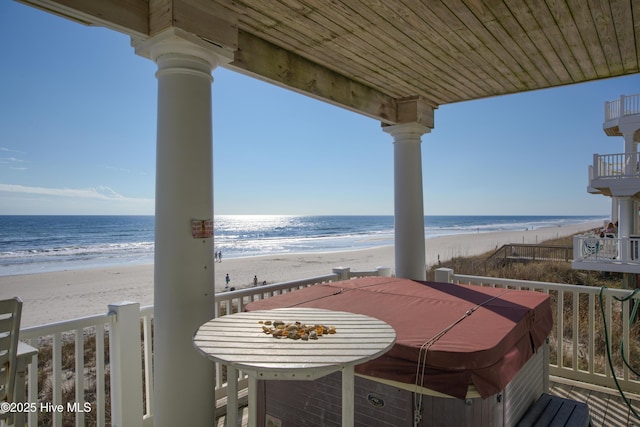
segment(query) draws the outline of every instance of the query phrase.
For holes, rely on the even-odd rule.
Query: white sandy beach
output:
[[[138,302],[143,306],[153,304],[153,265],[135,265],[76,270],[0,277],[0,299],[18,295],[24,302],[22,326],[27,327],[107,312],[108,304],[126,300]],[[329,274],[334,267],[350,267],[352,271],[372,270],[380,266],[391,267],[393,273],[394,253],[392,245],[378,248],[341,252],[296,254],[224,259],[222,263],[215,263],[215,284],[217,292],[224,289],[226,273],[231,277],[231,286],[241,288],[253,285],[253,276],[257,275],[259,282],[267,281],[268,284]],[[548,239],[565,236],[603,226],[599,221],[568,226],[528,230],[457,235],[434,238],[426,240],[426,261],[429,266],[437,263],[438,255],[442,261],[458,256],[473,256],[492,250],[506,243],[538,243]]]

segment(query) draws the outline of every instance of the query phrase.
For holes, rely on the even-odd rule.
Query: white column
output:
[[[635,221],[635,217],[637,213],[635,210],[635,204],[633,198],[629,197],[620,197],[620,214],[618,228],[618,237],[620,242],[619,249],[620,247],[619,259],[624,263],[628,263],[631,259],[631,243],[629,238],[632,233],[633,235],[633,228]],[[622,287],[625,289],[633,289],[637,283],[637,278],[635,274],[624,273],[622,283]]]
[[[635,175],[638,171],[637,155],[638,151],[637,142],[635,139],[636,132],[640,129],[640,119],[639,121],[636,114],[631,116],[627,116],[619,119],[619,131],[623,134],[624,142],[624,152],[625,154],[624,175]],[[624,106],[623,97],[621,97],[621,106]]]
[[[619,200],[620,207],[619,214],[618,237],[623,238],[628,238],[633,232],[633,226],[636,213],[635,212],[633,199],[630,197],[620,197]]]
[[[411,122],[383,127],[384,131],[390,134],[394,139],[394,204],[395,226],[395,264],[396,276],[417,280],[426,280],[426,275],[424,223],[423,191],[422,178],[421,135],[430,132],[430,128],[418,123]]]
[[[625,156],[624,175],[636,175],[638,166],[637,161],[637,146],[634,140],[634,132],[628,131],[624,133],[624,142],[625,140],[624,149]]]
[[[191,224],[193,220],[213,220],[213,170],[211,73],[221,58],[211,50],[213,46],[179,30],[170,29],[136,46],[136,52],[157,62],[158,96],[156,183],[154,297],[154,389],[155,403],[154,426],[211,426],[215,418],[215,379],[214,364],[196,351],[192,342],[193,335],[199,326],[214,316],[213,238],[193,238]]]

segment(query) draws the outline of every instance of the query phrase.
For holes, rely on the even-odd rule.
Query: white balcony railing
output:
[[[605,102],[605,121],[614,120],[629,115],[640,114],[640,95],[623,95],[616,100]]]
[[[153,421],[152,325],[153,306],[141,307],[136,303],[123,303],[109,306],[108,314],[99,315],[22,329],[19,338],[40,350],[29,366],[27,378],[27,401],[37,403],[27,414],[28,426],[48,425],[53,427],[94,425],[100,427],[111,425],[125,426],[139,424],[126,421],[131,414],[142,414],[144,426],[151,426]],[[373,271],[351,272],[349,268],[336,268],[332,274],[305,279],[216,294],[215,311],[217,317],[243,310],[244,305],[255,300],[266,298],[317,284],[359,277],[390,275],[390,268],[380,268]],[[216,397],[220,398],[226,395],[227,384],[223,382],[223,366],[216,365]],[[36,366],[43,366],[52,373],[43,381]],[[141,387],[131,387],[131,379],[143,378]],[[238,381],[240,385],[247,380],[240,374]],[[62,408],[62,410],[46,410],[49,408]],[[84,394],[75,392],[84,389]],[[131,371],[141,373],[131,375]],[[105,414],[110,414],[110,422]]]
[[[63,373],[62,362],[63,354],[68,353],[70,349],[63,350],[63,346],[72,348],[75,362],[73,367],[76,372],[85,372],[85,346],[87,331],[93,336],[95,350],[93,362],[89,361],[94,367],[94,375],[76,375],[73,383],[75,391],[91,388],[95,391],[95,404],[90,411],[94,414],[96,426],[105,426],[105,380],[107,372],[105,361],[105,332],[113,323],[115,315],[110,313],[78,319],[22,329],[19,337],[35,348],[50,347],[51,353],[39,353],[34,359],[28,370],[28,402],[49,403],[56,407],[63,404],[63,381],[66,388],[71,387]],[[48,383],[38,387],[38,369],[31,369],[37,365],[40,357],[48,366],[50,362],[51,376]],[[38,415],[45,411],[30,411],[27,415],[28,426],[34,426],[39,425]],[[50,412],[51,425],[62,426],[63,411]],[[77,413],[76,425],[84,425],[86,413]],[[48,388],[50,394],[44,398],[39,398],[38,394],[41,388]],[[76,395],[74,401],[83,406],[85,395]]]
[[[636,236],[627,238],[609,237],[600,237],[593,235],[582,235],[573,237],[574,262],[586,262],[636,265],[640,266],[640,237]]]
[[[590,175],[590,179],[612,179],[630,177],[640,177],[640,153],[621,153],[617,154],[603,154],[605,155],[594,154],[593,161],[593,171]]]
[[[572,285],[463,275],[455,274],[451,269],[438,269],[435,281],[543,292],[550,295],[554,317],[554,326],[550,336],[551,343],[550,376],[615,389],[619,386],[623,392],[640,393],[640,379],[632,370],[638,371],[638,328],[632,326],[635,319],[631,315],[635,302],[640,299],[640,295],[631,290],[613,289],[576,285]],[[624,359],[614,357],[612,362],[613,372],[608,361],[605,343],[613,355],[624,356]],[[604,318],[601,314],[601,306],[604,310]],[[624,360],[635,366],[629,367]],[[603,305],[599,304],[602,297]]]
[[[112,425],[128,425],[126,414],[143,414],[144,426],[151,425],[153,418],[153,388],[151,331],[153,307],[139,308],[138,304],[130,304],[110,306],[111,313],[47,325],[28,328],[21,331],[21,338],[36,347],[48,348],[51,343],[52,354],[39,353],[38,357],[53,369],[50,383],[38,384],[38,370],[29,368],[28,381],[28,401],[61,405],[64,400],[63,392],[74,389],[96,392],[95,403],[88,413],[74,412],[74,419],[63,421],[62,413],[55,413],[47,426],[87,425],[106,426],[106,414],[110,414]],[[606,355],[601,342],[604,329],[599,307],[600,288],[572,285],[459,275],[448,269],[439,269],[435,280],[486,286],[533,290],[550,294],[555,320],[552,335],[550,372],[552,376],[614,388],[614,376],[607,364],[600,363]],[[220,316],[240,310],[250,301],[266,298],[320,283],[365,276],[389,275],[388,269],[359,273],[351,272],[347,269],[335,269],[333,274],[313,278],[216,294],[216,314]],[[622,319],[630,319],[631,305],[638,297],[634,294],[630,301],[622,302],[615,299],[629,296],[632,291],[603,289],[605,319],[610,336],[614,330],[616,347],[623,341],[626,360],[630,360],[630,343],[638,338],[638,332]],[[105,391],[111,382],[111,393],[137,393],[127,386],[127,379],[120,358],[126,358],[141,370],[145,388],[136,392],[144,394],[144,406],[137,408],[125,408],[120,406],[136,405],[136,395],[128,399],[108,397]],[[622,389],[627,392],[640,393],[640,382],[628,367],[616,362],[613,372]],[[217,365],[216,397],[226,396],[227,384],[223,383],[223,368]],[[135,343],[116,341],[125,335],[116,333],[118,328],[130,331],[140,327],[140,333],[128,336]],[[41,412],[28,413],[28,426],[41,425]],[[74,348],[74,363],[69,364],[63,357],[65,345]],[[81,408],[84,397],[82,393],[73,395],[73,402]],[[238,389],[243,388],[246,378],[238,377]],[[51,389],[51,396],[42,397],[43,389]],[[87,352],[85,345],[95,342],[95,348]],[[122,310],[136,312],[136,316],[127,315]],[[95,360],[85,360],[85,353]],[[128,318],[128,324],[121,323]]]

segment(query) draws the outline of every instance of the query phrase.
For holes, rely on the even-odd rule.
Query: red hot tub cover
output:
[[[418,281],[385,277],[371,277],[314,286],[248,304],[246,311],[291,307],[309,307],[357,313],[377,318],[390,324],[396,330],[397,340],[391,350],[381,357],[356,367],[356,373],[411,384],[416,384],[454,397],[465,398],[469,385],[473,384],[483,399],[502,390],[542,344],[550,332],[553,324],[551,308],[548,295],[537,292]]]

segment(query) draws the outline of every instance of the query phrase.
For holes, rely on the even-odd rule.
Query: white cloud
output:
[[[4,184],[0,184],[0,192],[44,195],[48,196],[81,198],[96,199],[121,199],[124,197],[107,187],[103,187],[84,189],[57,188],[33,187],[18,185]]]
[[[5,147],[0,147],[0,151],[16,153],[25,154],[27,153],[23,151],[9,149]]]
[[[139,171],[141,172],[136,172],[132,170],[118,167],[110,166],[105,166],[106,170],[114,171],[125,174],[129,174],[133,175],[144,176],[148,174],[145,172]]]
[[[17,170],[21,171],[29,169],[24,166],[14,166],[17,164],[26,162],[24,160],[14,156],[10,156],[8,157],[0,157],[0,165],[7,165],[9,170]],[[26,154],[20,151],[8,149],[6,148],[0,147],[0,152],[11,153],[15,153]]]
[[[109,187],[105,186],[82,189],[38,187],[9,184],[0,184],[0,214],[154,214],[154,199],[132,198],[121,195]]]
[[[0,158],[0,164],[5,164],[20,163],[24,162],[24,160],[13,157],[2,157],[4,158]]]

